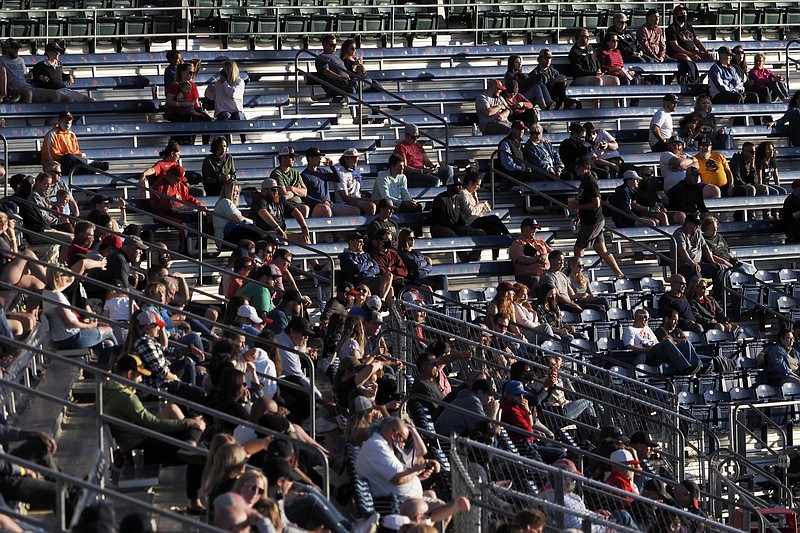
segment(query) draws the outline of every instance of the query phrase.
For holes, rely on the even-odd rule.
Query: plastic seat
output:
[[[711,343],[716,343],[725,342],[730,340],[730,336],[729,332],[724,331],[716,329],[712,329],[705,332],[706,342]]]

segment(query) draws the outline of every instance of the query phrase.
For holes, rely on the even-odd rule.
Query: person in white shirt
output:
[[[700,169],[698,160],[694,157],[684,154],[685,142],[681,137],[675,136],[671,136],[668,142],[668,150],[662,153],[660,157],[660,168],[663,181],[663,191],[667,192],[686,177],[686,170],[691,167]]]
[[[686,340],[675,342],[669,338],[664,338],[660,343],[655,334],[648,324],[650,317],[649,312],[644,309],[639,309],[635,312],[633,325],[626,327],[623,336],[624,347],[634,352],[633,364],[647,364],[655,366],[668,361],[674,366],[677,373],[692,375],[700,371],[701,367],[699,357],[690,342]]]
[[[668,148],[667,141],[673,134],[674,129],[673,120],[671,115],[677,107],[678,98],[675,94],[669,93],[664,95],[662,102],[662,108],[655,113],[650,121],[648,138],[652,152],[665,152]]]

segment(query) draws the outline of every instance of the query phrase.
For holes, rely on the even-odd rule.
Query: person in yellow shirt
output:
[[[42,166],[51,161],[58,161],[61,165],[63,173],[68,174],[73,167],[80,164],[91,166],[99,170],[107,171],[109,167],[108,163],[103,161],[89,161],[81,151],[75,133],[71,131],[74,118],[70,111],[63,111],[59,116],[58,121],[44,137],[41,152]]]
[[[701,180],[701,184],[704,198],[717,198],[721,197],[721,189],[729,189],[728,185],[733,183],[733,176],[725,156],[712,150],[711,140],[706,136],[702,136],[698,142],[700,151],[695,156],[698,161]]]

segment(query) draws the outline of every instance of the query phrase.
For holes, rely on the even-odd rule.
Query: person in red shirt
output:
[[[628,468],[638,468],[640,463],[631,451],[623,448],[612,452],[609,459],[612,463],[612,470],[605,482],[608,485],[625,491],[632,494],[638,495],[639,491],[637,487],[634,483],[635,471]],[[628,507],[629,503],[625,503],[619,507]],[[624,498],[629,502],[633,501],[633,498]]]
[[[399,254],[392,247],[392,234],[390,230],[384,229],[380,229],[376,233],[372,243],[373,247],[370,255],[377,263],[380,269],[381,275],[389,273],[391,276],[392,289],[387,296],[388,299],[401,290],[405,284],[406,277],[408,276],[408,270]]]
[[[394,153],[405,160],[405,173],[409,187],[436,187],[440,185],[440,181],[445,182],[454,175],[453,168],[448,164],[438,165],[433,163],[427,155],[425,149],[419,141],[420,134],[417,126],[413,124],[407,124],[405,128],[405,135],[404,140],[396,145]]]
[[[187,180],[184,168],[178,165],[169,168],[164,177],[154,184],[153,189],[159,194],[153,193],[150,199],[150,206],[152,214],[194,229],[198,229],[195,223],[198,214],[190,206],[196,206],[202,211],[206,211],[190,193],[186,184]],[[179,227],[180,245],[179,253],[186,255],[188,251],[185,229]]]

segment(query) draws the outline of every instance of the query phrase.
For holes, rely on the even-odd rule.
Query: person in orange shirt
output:
[[[108,171],[109,167],[108,162],[97,160],[91,161],[86,159],[80,149],[77,137],[71,130],[74,119],[73,115],[66,109],[59,116],[58,121],[44,137],[41,152],[41,161],[43,166],[50,161],[58,161],[61,165],[63,174],[68,174],[75,165],[87,165],[102,171]]]
[[[206,209],[189,192],[186,182],[188,181],[183,167],[177,165],[170,168],[165,175],[154,184],[153,188],[158,194],[153,194],[150,199],[150,207],[153,215],[161,217],[192,229],[198,229],[196,222],[198,213],[190,206],[196,206],[205,213]],[[179,227],[180,245],[179,253],[186,255],[190,252],[188,251],[185,228]]]

